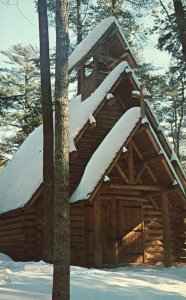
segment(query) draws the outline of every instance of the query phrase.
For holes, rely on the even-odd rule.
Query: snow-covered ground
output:
[[[136,300],[140,299],[147,300],[163,299],[172,300],[186,299],[186,266],[166,268],[162,267],[149,267],[145,266],[98,270],[96,269],[89,269],[71,266],[71,300],[116,300],[127,299]],[[0,254],[0,300],[47,300],[51,299],[52,283],[52,275],[53,269],[52,265],[47,264],[43,262],[15,262],[5,255]]]

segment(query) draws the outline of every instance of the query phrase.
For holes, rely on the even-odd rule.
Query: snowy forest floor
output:
[[[186,299],[186,266],[166,268],[162,267],[149,267],[145,266],[133,267],[123,267],[112,269],[105,269],[101,270],[95,269],[89,269],[71,266],[71,300],[123,300],[127,299],[136,300],[140,299],[147,300],[165,299],[173,300]],[[15,262],[3,254],[0,254],[0,300],[47,300],[51,299],[53,266],[42,262]]]

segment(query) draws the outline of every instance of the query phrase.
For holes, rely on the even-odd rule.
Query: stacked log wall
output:
[[[13,259],[17,261],[40,260],[42,257],[42,244],[43,216],[43,212],[41,203],[38,204],[27,211],[24,209],[20,209],[15,211],[9,212],[0,216],[0,252],[4,253],[8,255]]]
[[[25,213],[24,225],[25,235],[25,256],[32,260],[39,260],[42,258],[43,246],[43,206],[41,202],[42,201],[39,201]]]
[[[181,262],[186,263],[186,210],[179,208],[175,208],[174,206],[174,209],[171,209],[171,214],[172,226],[174,229],[174,239],[175,255],[175,259],[177,263]]]
[[[15,212],[11,212],[1,215],[0,220],[0,252],[4,253],[8,255],[15,260],[26,260],[24,248],[25,247],[24,226],[24,220],[25,216],[24,214],[24,210],[19,210]]]
[[[95,72],[92,73],[92,74],[84,78],[84,81],[82,95],[82,100],[84,100],[90,96],[95,90],[97,86],[97,80],[95,74]]]
[[[95,151],[99,146],[108,133],[118,120],[122,116],[123,112],[122,108],[118,100],[114,106],[106,105],[104,107],[95,117],[96,121],[96,128],[92,129],[88,128],[76,145],[78,157],[77,159],[70,161],[70,194],[75,190],[81,179],[87,164],[90,158]]]
[[[163,235],[163,231],[162,216],[161,209],[156,209],[150,201],[143,203],[144,228],[144,262],[148,264],[163,264],[164,260],[164,254]]]
[[[80,202],[73,204],[70,205],[70,257],[71,265],[85,266],[85,222],[84,207],[84,203],[85,202],[81,201]]]
[[[155,264],[164,264],[164,249],[163,232],[163,228],[162,213],[161,208],[155,208],[150,201],[148,203],[144,203],[143,207],[144,221],[144,247],[145,251],[144,255],[145,259],[145,263],[154,265]],[[185,226],[182,218],[180,218],[180,213],[175,213],[175,207],[171,206],[169,209],[170,219],[170,227],[171,261],[173,264],[179,261],[186,261],[183,256],[184,254],[186,258],[186,235],[184,230]],[[182,254],[182,257],[179,255]]]

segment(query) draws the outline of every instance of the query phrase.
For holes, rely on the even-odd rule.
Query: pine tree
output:
[[[140,79],[144,82],[147,89],[152,94],[152,98],[151,102],[160,122],[166,133],[175,151],[183,166],[185,168],[186,155],[184,146],[186,142],[186,138],[184,133],[186,122],[186,102],[185,87],[186,81],[185,74],[182,69],[181,72],[179,66],[173,67],[175,66],[170,67],[168,72],[163,74],[157,72],[158,70],[151,65],[145,64],[138,67],[138,74],[140,74]]]
[[[41,88],[42,100],[43,122],[43,188],[44,210],[43,250],[43,256],[45,261],[49,262],[53,262],[53,236],[54,232],[53,228],[54,224],[54,220],[53,216],[54,212],[54,192],[53,194],[54,186],[54,178],[53,161],[54,153],[53,122],[52,97],[51,92],[51,80],[50,65],[49,46],[48,27],[47,8],[46,4],[46,0],[38,0],[38,6],[40,46],[40,55],[41,77]]]
[[[68,0],[56,0],[56,64],[55,87],[55,164],[54,187],[54,262],[53,300],[68,300],[70,297],[70,229],[69,206],[69,120],[68,97],[68,62],[69,46],[68,23],[69,14],[68,5]]]
[[[4,137],[2,145],[3,153],[12,154],[22,143],[27,136],[37,127],[42,123],[42,113],[40,92],[39,73],[39,56],[38,49],[30,45],[28,47],[18,44],[11,47],[6,51],[0,51],[8,59],[7,63],[8,67],[0,69],[1,74],[0,83],[1,92],[0,93],[0,103],[1,125],[1,132],[5,127],[7,131],[11,131],[14,133],[10,136]]]

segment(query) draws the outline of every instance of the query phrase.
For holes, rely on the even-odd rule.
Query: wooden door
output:
[[[117,218],[118,222],[118,263],[143,263],[143,228],[142,211],[140,202],[128,201],[118,200]]]
[[[113,199],[102,200],[102,249],[103,265],[114,265],[128,263],[143,263],[143,228],[142,213],[141,206],[139,202],[120,200],[112,198]]]

